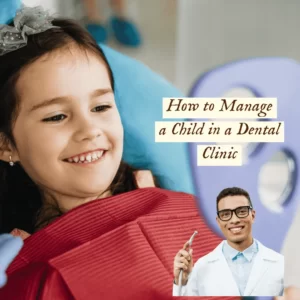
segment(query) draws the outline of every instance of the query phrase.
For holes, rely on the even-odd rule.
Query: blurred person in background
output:
[[[110,26],[113,34],[117,40],[117,41],[126,46],[135,47],[140,46],[141,42],[141,36],[137,27],[128,17],[126,14],[126,5],[125,0],[108,0],[113,13],[108,26],[103,15],[103,10],[97,5],[99,4],[97,0],[82,0],[85,9],[85,13],[87,17],[88,21],[87,25],[87,29],[94,38],[98,43],[105,43],[108,38],[108,27]]]

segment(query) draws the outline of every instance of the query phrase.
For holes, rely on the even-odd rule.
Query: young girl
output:
[[[17,51],[11,51],[5,55],[7,45],[2,47],[0,83],[1,87],[0,117],[1,139],[0,166],[1,178],[6,178],[1,183],[2,198],[4,199],[3,210],[2,231],[11,231],[15,226],[31,233],[49,223],[52,219],[73,208],[88,201],[132,190],[137,187],[133,174],[133,169],[121,161],[123,146],[123,129],[113,94],[114,84],[112,72],[101,50],[88,35],[75,24],[69,21],[57,20],[50,29],[45,32],[28,36],[28,44]],[[25,199],[19,200],[23,195],[27,195]],[[33,10],[27,10],[27,14],[31,14]],[[13,34],[9,32],[9,37]]]
[[[114,96],[114,77],[103,52],[86,31],[72,21],[60,19],[50,19],[45,12],[37,8],[25,8],[18,13],[12,25],[0,27],[0,179],[1,233],[7,233],[16,228],[26,240],[23,248],[8,270],[8,282],[0,292],[0,299],[162,299],[172,298],[173,266],[173,257],[179,247],[196,228],[203,237],[194,243],[194,252],[201,256],[212,250],[221,240],[208,229],[199,215],[192,195],[159,189],[149,172],[144,173],[138,172],[122,161],[123,145],[123,127]]]

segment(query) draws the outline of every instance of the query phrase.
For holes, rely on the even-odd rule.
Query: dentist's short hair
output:
[[[250,198],[250,197],[249,193],[245,190],[241,188],[237,187],[229,187],[231,188],[226,188],[221,191],[217,197],[216,206],[218,212],[218,204],[220,200],[228,196],[245,196],[248,200],[250,206],[253,207],[252,202]]]

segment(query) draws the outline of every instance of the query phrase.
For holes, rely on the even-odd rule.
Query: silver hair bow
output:
[[[10,52],[14,51],[27,45],[27,36],[37,34],[56,27],[52,25],[53,18],[50,17],[48,12],[46,12],[43,8],[39,6],[40,7],[24,7],[18,11],[14,19],[14,26],[0,25],[0,56]]]

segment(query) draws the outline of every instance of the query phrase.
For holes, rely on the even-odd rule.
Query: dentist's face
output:
[[[248,215],[248,209],[244,207],[249,206],[249,200],[245,196],[239,195],[234,196],[228,196],[221,199],[218,204],[218,210],[222,215],[222,219],[226,219],[230,217],[230,212],[225,210],[230,210],[234,209],[239,208],[240,213],[241,217],[237,217],[233,211],[232,216],[228,221],[224,221],[217,217],[217,222],[225,237],[229,241],[233,243],[241,243],[247,240],[252,240],[252,225],[254,221],[255,217],[255,210],[250,210]]]

